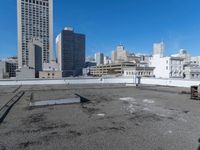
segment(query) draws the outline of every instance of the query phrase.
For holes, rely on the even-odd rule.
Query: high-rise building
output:
[[[104,56],[104,65],[107,65],[112,63],[111,60],[112,59],[108,56]]]
[[[104,63],[104,54],[99,52],[95,54],[95,61],[97,65],[103,65]]]
[[[29,46],[28,48],[29,43],[34,39],[32,38],[39,40],[42,44],[42,48],[43,52],[42,59],[43,63],[49,63],[52,59],[53,61],[53,0],[17,0],[17,4],[18,30],[18,57],[19,69],[23,66],[28,66],[29,58]]]
[[[82,68],[84,67],[85,61],[85,35],[83,34],[75,33],[73,29],[71,28],[66,28],[57,36],[56,41],[57,60],[60,66],[60,70],[63,71],[63,77],[73,76],[77,76],[82,74]]]
[[[159,42],[161,43],[154,43],[153,46],[153,55],[159,55],[160,57],[164,57],[164,54],[165,46],[164,42]]]
[[[128,60],[127,55],[128,57],[128,53],[123,45],[118,45],[120,46],[117,46],[116,50],[112,52],[112,63],[117,63],[126,62]]]
[[[43,67],[42,69],[43,62],[42,64],[42,43],[41,43],[38,41],[33,39],[29,44],[28,49],[29,47],[29,59],[28,66],[34,69],[35,69],[36,77],[37,79],[39,76],[39,71],[42,71]]]

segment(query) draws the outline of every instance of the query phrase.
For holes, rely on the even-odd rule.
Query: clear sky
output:
[[[93,55],[97,51],[101,51],[110,56],[112,50],[120,43],[124,44],[125,46],[130,52],[152,53],[152,45],[154,42],[158,42],[162,40],[166,43],[166,49],[165,54],[168,55],[176,52],[181,48],[185,48],[193,55],[200,55],[200,0],[54,0],[54,39],[59,32],[66,26],[70,26],[74,27],[75,31],[86,34],[87,38],[86,47],[86,51],[87,55]],[[16,0],[0,0],[0,58],[3,58],[17,54],[17,27]]]

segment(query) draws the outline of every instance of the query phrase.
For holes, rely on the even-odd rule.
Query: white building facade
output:
[[[198,65],[189,65],[185,67],[184,70],[184,78],[187,79],[193,79],[200,80],[200,66]]]
[[[131,77],[135,76],[140,77],[153,77],[154,75],[154,69],[156,68],[152,67],[142,67],[137,66],[133,67],[130,67],[124,68],[124,76],[127,77]]]
[[[110,57],[106,56],[104,56],[104,65],[111,64],[112,62]]]
[[[150,61],[150,66],[155,67],[154,74],[156,78],[183,78],[184,69],[183,67],[184,63],[184,59],[179,57],[161,57],[158,55],[154,55]]]
[[[195,57],[191,57],[191,63],[194,64],[199,65],[200,67],[200,56],[193,56]]]

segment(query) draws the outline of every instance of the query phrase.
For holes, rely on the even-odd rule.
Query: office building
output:
[[[157,55],[161,57],[165,56],[164,55],[165,46],[164,42],[159,42],[161,43],[154,43],[153,46],[153,55]]]
[[[117,45],[116,51],[115,49],[112,53],[112,63],[116,64],[114,63],[120,63],[128,61],[128,53],[123,45],[119,45],[118,47]]]
[[[95,61],[97,65],[103,65],[104,63],[104,54],[99,52],[95,54]]]
[[[104,56],[104,65],[111,64],[112,62],[111,58],[108,56]]]
[[[73,76],[77,76],[82,74],[82,68],[84,67],[85,63],[85,35],[77,33],[76,34],[72,28],[64,28],[61,33],[57,36],[56,41],[57,58],[57,62],[58,62],[60,66],[60,70],[63,71],[63,77]]]
[[[19,69],[23,66],[28,66],[29,58],[29,43],[34,39],[35,39],[39,40],[42,44],[43,53],[42,56],[42,61],[48,63],[52,60],[53,60],[53,0],[17,0],[17,10],[18,30],[18,57]]]

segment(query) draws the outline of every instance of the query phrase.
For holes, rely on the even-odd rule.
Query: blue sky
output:
[[[152,53],[152,45],[154,42],[158,42],[162,40],[166,43],[166,49],[165,54],[168,55],[176,52],[181,48],[185,48],[193,55],[200,55],[200,0],[54,0],[54,38],[66,26],[70,26],[74,27],[75,31],[86,34],[87,38],[86,46],[86,55],[93,55],[97,51],[101,51],[110,56],[112,50],[120,43],[124,44],[127,49],[131,52]],[[0,5],[0,58],[3,58],[17,54],[17,33],[16,0],[8,0],[4,1],[0,0]]]

